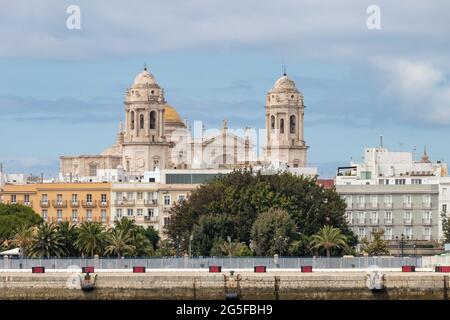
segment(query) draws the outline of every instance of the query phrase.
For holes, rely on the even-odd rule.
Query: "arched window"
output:
[[[156,129],[156,113],[155,111],[151,111],[150,114],[150,129]]]
[[[130,126],[131,130],[134,130],[135,118],[135,116],[134,111],[131,111],[130,114]]]
[[[140,116],[140,129],[144,129],[144,116],[142,113]]]
[[[291,115],[290,118],[290,133],[293,134],[296,132],[296,119],[295,115]]]
[[[284,133],[284,119],[280,119],[280,133]]]
[[[271,119],[271,125],[270,125],[272,130],[275,129],[275,118],[272,114]]]

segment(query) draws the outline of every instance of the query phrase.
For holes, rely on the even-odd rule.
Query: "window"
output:
[[[295,134],[296,130],[296,119],[295,115],[291,115],[290,118],[290,132],[291,134]]]
[[[271,123],[270,126],[272,130],[275,129],[275,118],[272,114],[271,118],[271,122],[270,120]]]
[[[359,212],[358,215],[358,223],[361,224],[365,224],[365,212]]]
[[[429,207],[431,204],[431,195],[429,194],[425,194],[427,195],[423,195],[423,202],[424,206]]]
[[[72,203],[77,203],[78,202],[78,198],[77,194],[72,194],[71,199]]]
[[[424,239],[422,240],[431,240],[431,228],[429,227],[424,227],[423,234],[424,238],[423,236]]]
[[[48,202],[48,195],[46,194],[42,194],[41,198],[41,202],[44,204],[47,204]]]
[[[423,216],[424,223],[431,223],[431,211],[424,211]]]
[[[166,206],[170,206],[171,202],[171,196],[169,195],[164,195],[164,205]]]
[[[385,205],[391,205],[392,203],[392,195],[385,195],[384,197],[384,201]]]
[[[347,205],[347,208],[351,208],[352,206],[352,196],[348,195],[345,195],[343,198]]]
[[[134,198],[134,193],[132,192],[127,192],[127,199],[129,200],[133,200]]]
[[[63,210],[59,209],[57,211],[57,220],[58,222],[62,221],[62,211]]]
[[[90,164],[89,167],[89,175],[93,177],[97,176],[97,166],[98,168],[97,164]]]
[[[395,179],[395,184],[398,185],[402,185],[406,184],[406,180],[404,179]]]
[[[47,220],[48,216],[48,211],[45,209],[43,209],[42,212],[42,218],[45,220]]]
[[[57,195],[56,199],[58,204],[62,203],[63,199],[63,195],[61,194],[57,194]]]
[[[378,223],[378,212],[375,211],[371,213],[371,222],[374,223]]]
[[[411,205],[412,203],[412,196],[410,195],[404,195],[404,203],[407,205]]]
[[[364,180],[370,180],[371,178],[371,172],[369,171],[361,171],[360,176],[361,174],[361,179]]]
[[[89,209],[87,210],[86,211],[86,220],[88,221],[92,221],[92,211],[93,210]]]
[[[86,202],[88,203],[92,203],[93,202],[92,198],[92,194],[87,194],[86,197]]]
[[[142,192],[138,192],[137,194],[137,198],[138,200],[142,200],[143,198],[143,193]]]
[[[412,223],[412,212],[410,211],[405,211],[404,214],[404,219],[405,221],[403,222],[408,223]]]
[[[134,210],[130,208],[128,209],[127,210],[127,215],[128,217],[132,217],[134,215],[133,211]]]
[[[135,118],[135,116],[134,111],[131,111],[130,114],[130,126],[131,130],[134,130]]]
[[[392,227],[385,227],[385,232],[384,236],[385,240],[392,240]]]
[[[101,194],[101,201],[102,203],[106,203],[107,201],[107,195],[105,194]]]
[[[106,209],[102,209],[101,212],[101,220],[102,222],[106,222]]]
[[[422,184],[422,180],[420,179],[411,179],[411,184],[415,185],[419,185]]]
[[[25,204],[29,204],[30,202],[30,195],[29,194],[25,194],[24,197],[24,202]]]
[[[151,111],[150,114],[150,129],[156,129],[156,113],[155,111]]]
[[[143,217],[143,209],[137,209],[137,216],[141,217],[142,215]]]
[[[123,195],[122,197],[122,192],[116,192],[116,200],[124,200]]]
[[[347,222],[348,224],[352,224],[353,220],[353,213],[351,212],[347,212],[346,214]]]
[[[164,227],[168,227],[170,222],[170,218],[168,217],[164,217]]]
[[[376,207],[378,203],[378,199],[377,195],[371,195],[370,198],[370,203],[372,207]]]
[[[17,202],[17,196],[15,195],[11,195],[11,203],[14,204]]]
[[[144,115],[141,114],[140,117],[140,129],[144,129]]]
[[[447,212],[447,204],[443,204],[442,207],[442,212],[445,213]]]
[[[154,209],[148,209],[148,212],[147,213],[149,217],[153,217],[154,215]]]
[[[361,239],[365,237],[366,237],[366,229],[364,228],[359,228],[358,231],[358,237]]]
[[[75,209],[72,210],[71,218],[73,222],[76,222],[78,219],[78,211]]]
[[[390,211],[386,211],[385,214],[385,223],[390,224],[392,224],[393,220],[392,222],[392,212]]]
[[[280,133],[284,133],[284,119],[280,119]]]
[[[116,209],[116,218],[121,218],[122,216],[122,209]]]
[[[405,227],[404,232],[405,230],[404,234],[407,239],[412,239],[412,228],[410,227]]]
[[[186,195],[182,194],[181,194],[179,195],[178,196],[178,202],[184,201],[186,199]]]

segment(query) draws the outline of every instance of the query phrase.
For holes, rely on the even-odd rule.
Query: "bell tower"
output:
[[[164,132],[164,117],[165,106],[164,90],[158,85],[154,76],[144,66],[144,70],[136,76],[133,85],[126,91],[124,105],[125,103],[125,127],[123,137],[123,154],[122,163],[126,171],[130,174],[138,176],[142,176],[145,171],[152,171],[156,169],[164,169],[166,165],[166,161],[165,157],[169,144],[166,139]]]
[[[308,147],[304,140],[304,132],[303,128],[304,120],[304,110],[303,95],[296,87],[294,81],[289,78],[285,72],[275,83],[272,89],[269,90],[266,96],[266,143],[264,148],[266,160],[276,164],[286,164],[290,167],[305,167],[307,164],[307,151]]]

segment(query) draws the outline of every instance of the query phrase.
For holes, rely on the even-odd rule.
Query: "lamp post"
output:
[[[193,236],[191,233],[189,240],[190,240],[189,243],[189,257],[192,258],[192,246]]]

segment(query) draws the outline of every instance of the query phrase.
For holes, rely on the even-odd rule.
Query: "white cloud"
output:
[[[399,103],[398,107],[401,115],[405,118],[412,121],[439,125],[450,124],[450,85],[446,80],[446,75],[443,70],[439,70],[437,66],[430,62],[415,62],[402,59],[387,62],[379,60],[375,63],[381,73],[385,88],[385,93],[395,98]]]

